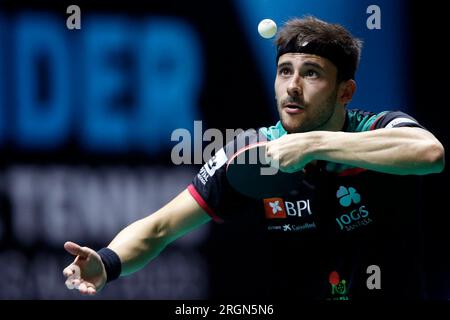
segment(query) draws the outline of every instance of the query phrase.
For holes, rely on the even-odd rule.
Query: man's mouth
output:
[[[298,114],[304,112],[304,107],[299,105],[300,104],[291,103],[287,103],[289,104],[285,104],[284,107],[283,107],[288,114]]]

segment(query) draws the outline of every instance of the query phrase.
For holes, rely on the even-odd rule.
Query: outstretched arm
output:
[[[444,167],[444,149],[441,143],[429,132],[421,128],[407,127],[399,128],[384,128],[376,130],[355,133],[323,131],[316,131],[304,133],[289,134],[269,143],[267,149],[267,154],[276,164],[278,160],[281,171],[292,172],[300,170],[309,162],[315,160],[323,160],[345,164],[386,173],[402,175],[412,174],[421,175],[441,172]]]
[[[153,214],[131,224],[118,233],[107,247],[112,250],[118,255],[121,263],[121,275],[126,275],[135,272],[143,267],[154,258],[170,243],[195,228],[211,220],[186,189],[165,206]],[[70,289],[76,288],[83,294],[94,294],[101,290],[106,282],[106,270],[98,253],[87,247],[82,247],[72,242],[66,242],[64,246],[67,251],[76,256],[74,262],[64,269],[63,274],[67,277],[66,286]]]
[[[122,264],[122,275],[126,275],[135,272],[144,266],[155,257],[171,242],[182,236],[191,230],[211,220],[210,216],[206,214],[186,189],[185,190],[165,206],[153,214],[135,222],[128,226],[120,232],[117,235],[107,247],[119,254]]]

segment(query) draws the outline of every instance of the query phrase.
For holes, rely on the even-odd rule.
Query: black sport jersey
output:
[[[267,290],[260,295],[271,298],[320,299],[341,300],[371,298],[391,299],[398,298],[420,298],[420,240],[418,230],[417,177],[385,174],[335,163],[320,161],[315,166],[307,165],[303,178],[297,189],[285,195],[258,200],[246,197],[236,192],[227,182],[225,168],[228,157],[239,148],[258,141],[277,139],[287,133],[279,122],[274,127],[246,131],[219,151],[201,169],[188,189],[199,204],[216,222],[231,221],[238,223],[244,217],[251,219],[251,225],[260,235],[259,245],[264,246],[264,283]],[[413,117],[401,112],[384,112],[377,114],[354,109],[348,110],[343,130],[347,132],[359,132],[384,128],[405,127],[421,127]]]

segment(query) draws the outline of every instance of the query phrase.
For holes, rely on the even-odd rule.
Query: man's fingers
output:
[[[266,163],[270,163],[271,155],[269,147],[266,144],[266,147],[264,155],[264,162]]]
[[[267,145],[266,148],[265,157],[265,161],[274,167],[279,168],[280,156],[279,149],[270,145]]]
[[[90,295],[92,295],[96,294],[96,292],[95,288],[91,287],[88,287],[88,291],[86,292]]]
[[[78,289],[81,283],[81,280],[79,279],[72,279],[70,278],[66,280],[65,284],[67,288],[71,290],[74,289]]]
[[[74,275],[75,271],[71,266],[66,267],[63,271],[63,275],[66,277],[70,277],[70,276]]]
[[[80,277],[80,267],[74,264],[71,264],[71,265],[64,269],[63,274],[68,278],[65,282],[66,287],[71,290],[73,289],[77,289],[79,285],[81,280]]]
[[[79,292],[83,294],[85,294],[92,295],[96,293],[96,291],[95,286],[91,283],[90,282],[82,281],[78,287]]]
[[[81,270],[79,266],[73,263],[67,267],[63,270],[63,275],[69,278],[79,278],[81,274]]]
[[[72,279],[72,285],[76,288],[74,289],[78,289],[82,282],[82,280],[80,279]]]
[[[80,293],[84,294],[93,295],[97,293],[95,286],[91,283],[78,278],[79,279],[69,279],[71,278],[67,279],[65,283],[67,288],[71,290],[73,289],[77,289]]]
[[[71,279],[67,279],[65,282],[66,287],[70,290],[74,289],[75,287]]]
[[[64,244],[64,247],[66,250],[67,251],[73,255],[79,256],[83,258],[86,258],[89,254],[90,253],[88,249],[84,248],[73,242],[72,242],[69,241]]]
[[[87,290],[88,288],[85,282],[81,282],[79,286],[78,285],[78,290],[82,293],[87,293]]]

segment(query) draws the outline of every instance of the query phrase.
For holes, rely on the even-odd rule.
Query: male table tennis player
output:
[[[76,256],[74,262],[64,269],[67,287],[77,289],[83,294],[96,294],[107,282],[141,269],[154,258],[172,241],[211,220],[239,223],[239,217],[245,214],[254,220],[254,228],[259,228],[267,254],[263,281],[268,289],[263,293],[269,297],[299,299],[325,299],[342,300],[364,298],[417,298],[421,296],[419,243],[415,231],[418,225],[415,188],[417,176],[441,172],[444,167],[444,150],[441,143],[412,117],[400,111],[373,112],[347,108],[356,89],[355,76],[360,56],[361,42],[340,25],[332,24],[310,17],[289,20],[277,34],[277,71],[275,89],[279,120],[274,126],[246,132],[219,151],[195,176],[191,185],[158,211],[131,224],[117,234],[108,247],[98,251],[70,242],[65,243],[65,249]],[[227,160],[239,145],[268,140],[266,156],[277,162],[283,172],[304,172],[304,182],[289,194],[256,199],[241,194],[230,186],[226,177]]]

